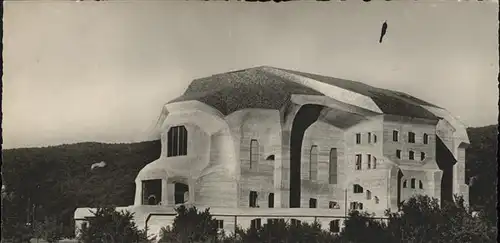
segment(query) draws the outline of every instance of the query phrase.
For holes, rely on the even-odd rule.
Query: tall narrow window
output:
[[[318,156],[318,147],[315,145],[314,144],[311,148],[310,153],[309,173],[310,180],[316,180],[317,174]]]
[[[407,180],[404,180],[403,183],[403,188],[407,188]]]
[[[225,221],[221,220],[216,220],[218,230],[219,229],[223,229],[224,222],[223,224],[223,222]]]
[[[370,190],[366,190],[366,198],[367,200],[371,200],[372,199],[372,195]]]
[[[249,195],[249,207],[255,208],[256,206],[257,208],[257,196],[258,196],[256,191],[251,191]]]
[[[357,133],[356,136],[356,144],[361,144],[361,133]]]
[[[253,229],[257,229],[261,228],[261,220],[262,219],[259,218],[251,220],[251,228]]]
[[[421,154],[421,160],[422,162],[425,158],[425,153],[423,152],[421,152],[420,156]]]
[[[417,179],[413,178],[411,180],[411,188],[415,189],[413,188],[415,188],[416,180]]]
[[[309,208],[316,208],[317,206],[317,199],[313,198],[310,198],[309,203]]]
[[[429,137],[428,134],[424,133],[423,136],[423,142],[424,144],[428,144]]]
[[[253,139],[252,139],[250,143],[250,169],[254,168],[257,166],[259,157],[259,144],[257,140]]]
[[[188,136],[187,129],[183,126],[176,126],[170,128],[167,135],[168,136],[167,149],[167,156],[170,157],[187,155],[187,134]]]
[[[354,184],[353,187],[353,192],[357,194],[358,193],[363,193],[363,187],[358,184]]]
[[[270,208],[274,208],[274,193],[269,193],[268,202],[268,207]]]
[[[396,157],[399,159],[401,159],[401,150],[396,150]]]
[[[399,132],[396,130],[394,130],[393,133],[393,141],[396,142],[399,140]]]
[[[362,156],[361,154],[357,154],[356,157],[355,166],[355,170],[361,170],[362,168]]]
[[[413,132],[409,132],[408,135],[408,142],[411,143],[415,143],[415,133]]]
[[[414,160],[415,154],[415,152],[413,151],[409,151],[409,160]]]
[[[330,152],[329,171],[329,184],[337,184],[337,165],[338,167],[337,158],[337,148],[332,148]]]
[[[367,168],[370,169],[371,169],[371,166],[372,158],[370,154],[367,154]]]
[[[371,137],[372,139],[371,133],[372,132],[368,132],[368,143],[371,143]]]
[[[373,134],[373,142],[376,143],[377,143],[377,138],[376,134]]]
[[[419,180],[419,189],[423,189],[423,184],[421,180]]]
[[[378,158],[374,157],[373,158],[372,168],[375,169],[377,168],[377,159]]]

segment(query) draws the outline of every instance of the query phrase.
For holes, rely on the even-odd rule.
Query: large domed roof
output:
[[[388,114],[429,119],[438,119],[435,115],[422,106],[439,107],[404,93],[378,88],[359,82],[290,70],[262,66],[231,72],[218,74],[194,80],[189,86],[183,95],[169,102],[170,103],[193,100],[197,100],[213,107],[226,115],[241,109],[250,108],[279,109],[291,99],[291,95],[314,95],[329,96],[325,89],[316,87],[330,87],[344,90],[355,93],[370,99],[384,114]],[[305,79],[311,85],[305,85],[300,79]]]

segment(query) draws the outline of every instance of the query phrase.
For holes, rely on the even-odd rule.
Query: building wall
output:
[[[235,138],[239,140],[239,167],[240,171],[238,183],[238,207],[249,207],[249,195],[251,191],[256,191],[258,196],[257,201],[258,207],[264,208],[268,207],[269,193],[275,193],[276,198],[274,178],[275,167],[277,163],[279,164],[281,160],[281,134],[280,115],[278,110],[254,109],[248,109],[233,113],[228,117],[228,121]],[[259,143],[258,152],[258,162],[250,167],[250,145],[253,138]],[[274,202],[274,206],[278,208],[278,203]]]
[[[318,208],[329,208],[329,202],[334,201],[339,204],[339,208],[334,210],[343,210],[344,196],[344,190],[339,186],[339,182],[343,181],[345,177],[343,172],[345,163],[344,162],[344,131],[329,124],[323,121],[316,121],[305,132],[302,146],[301,171],[301,207],[308,208],[310,198],[316,198]],[[332,148],[337,148],[337,184],[329,184],[329,174],[330,152]],[[310,179],[309,175],[311,148],[313,145],[317,146],[318,156],[318,160],[317,167],[312,169],[316,172],[316,178]]]
[[[388,167],[387,163],[382,153],[383,141],[382,137],[383,133],[382,117],[376,116],[367,121],[362,122],[347,129],[345,133],[346,157],[346,162],[343,188],[347,189],[347,207],[349,208],[351,202],[356,202],[363,203],[363,210],[370,210],[379,215],[387,208],[387,194],[388,180],[387,182]],[[356,170],[356,154],[361,154],[362,158],[362,166],[361,170]],[[354,183],[363,187],[363,193],[354,193]],[[372,169],[367,169],[367,155],[371,154]],[[356,145],[356,134],[361,134],[361,143]],[[368,133],[371,133],[372,138],[370,143],[368,143]],[[373,168],[373,158],[376,158],[376,169]],[[367,191],[370,191],[371,198],[367,198]],[[375,143],[373,135],[377,135],[377,140]]]

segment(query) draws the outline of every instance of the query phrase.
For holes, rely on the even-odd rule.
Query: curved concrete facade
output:
[[[233,216],[219,216],[225,220],[237,224],[232,217],[244,210],[247,220],[253,210],[275,216],[276,208],[288,209],[306,216],[320,209],[332,217],[345,216],[350,209],[367,211],[381,217],[386,209],[397,210],[399,205],[413,195],[424,194],[444,200],[450,200],[452,194],[462,195],[468,201],[468,188],[465,182],[465,148],[469,142],[463,125],[445,110],[404,94],[370,87],[363,84],[311,75],[265,67],[224,75],[214,76],[219,87],[213,87],[205,83],[210,77],[194,83],[182,97],[169,103],[163,108],[160,123],[162,150],[160,158],[146,165],[137,176],[135,201],[130,210],[138,213],[139,221],[154,211],[171,209],[178,204],[194,205],[200,208],[210,207],[217,212],[234,212]],[[265,89],[276,79],[283,91],[275,90],[280,96],[274,100],[269,96],[259,96],[259,89]],[[244,97],[258,100],[242,100],[228,92],[232,86],[249,91]],[[411,111],[398,111],[393,107],[402,107]],[[258,99],[269,99],[259,103]],[[391,107],[391,100],[397,104]]]

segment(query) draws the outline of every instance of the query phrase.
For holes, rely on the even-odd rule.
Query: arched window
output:
[[[423,142],[424,144],[428,144],[429,137],[428,134],[424,133],[423,136]]]
[[[317,173],[318,155],[318,148],[316,145],[312,145],[310,150],[310,154],[309,173],[309,179],[312,180],[316,180]]]
[[[419,180],[419,189],[423,189],[423,184],[421,180]]]
[[[407,188],[407,180],[404,180],[403,183],[403,188]]]
[[[183,126],[174,126],[176,127],[171,127],[168,132],[168,143],[167,156],[170,157],[187,155],[187,140],[188,136],[187,129]]]
[[[329,184],[337,184],[337,148],[332,148],[330,152],[329,171]]]
[[[255,168],[253,167],[257,166],[259,157],[259,144],[257,140],[256,139],[252,139],[250,143],[250,169]]]
[[[397,149],[399,150],[396,150],[396,157],[399,159],[401,159],[401,150]]]
[[[414,160],[415,154],[415,152],[413,151],[409,151],[409,160]]]
[[[415,188],[416,180],[417,179],[412,178],[411,181],[411,188],[415,189],[413,188]]]

